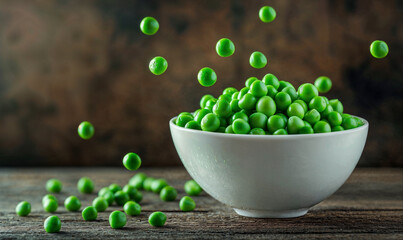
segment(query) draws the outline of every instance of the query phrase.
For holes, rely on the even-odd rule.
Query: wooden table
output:
[[[84,222],[80,212],[67,212],[62,205],[65,198],[70,195],[77,195],[82,201],[83,206],[89,205],[96,194],[86,195],[79,194],[76,188],[77,180],[82,176],[87,176],[93,179],[96,185],[96,190],[113,182],[124,185],[133,174],[121,168],[59,168],[13,169],[2,168],[0,172],[0,239],[9,239],[138,239],[198,239],[202,238],[215,239],[265,239],[269,238],[282,239],[350,238],[355,239],[403,239],[403,176],[402,169],[356,169],[346,184],[328,199],[311,209],[307,215],[292,219],[255,219],[238,216],[233,210],[211,198],[206,193],[194,198],[197,204],[196,212],[181,212],[178,208],[178,200],[174,202],[162,202],[157,195],[146,192],[142,203],[142,214],[137,217],[129,217],[126,227],[120,230],[111,229],[108,222],[110,211],[122,209],[117,206],[110,207],[106,212],[100,213],[97,222]],[[62,231],[56,234],[46,234],[43,228],[43,222],[50,214],[43,211],[41,204],[41,198],[46,192],[44,187],[46,180],[52,177],[58,178],[65,184],[62,193],[58,194],[59,208],[54,215],[58,215],[62,222]],[[179,197],[184,196],[183,183],[190,178],[183,168],[165,169],[141,169],[150,176],[166,178],[170,184],[179,190]],[[161,228],[151,227],[147,221],[148,215],[156,210],[165,212],[168,218],[166,225]],[[32,213],[27,217],[18,217],[14,210],[17,203],[23,200],[29,201],[32,205]]]

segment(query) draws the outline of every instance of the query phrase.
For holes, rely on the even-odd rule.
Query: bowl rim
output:
[[[319,137],[334,136],[348,134],[355,132],[362,131],[369,128],[369,123],[366,119],[350,114],[351,116],[356,117],[363,121],[364,125],[358,127],[353,129],[327,133],[302,134],[275,135],[264,135],[242,134],[233,134],[217,132],[211,132],[186,128],[178,126],[174,124],[174,120],[178,117],[176,116],[169,120],[169,124],[171,128],[177,129],[181,131],[192,133],[208,135],[219,137],[242,138],[258,138],[273,139],[296,138],[312,138]]]

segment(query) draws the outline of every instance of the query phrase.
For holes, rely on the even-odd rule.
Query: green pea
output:
[[[263,78],[262,80],[266,85],[270,85],[273,86],[277,91],[278,89],[280,84],[278,79],[275,75],[268,73],[270,74],[266,74]]]
[[[122,190],[119,190],[121,191],[117,191],[114,195],[115,199],[115,202],[118,204],[116,205],[123,206],[128,200],[129,202],[130,198],[128,194]]]
[[[193,120],[191,121],[189,121],[185,126],[185,128],[197,130],[201,130],[201,127],[199,123]]]
[[[344,131],[344,128],[341,126],[336,126],[332,128],[331,131],[334,132],[340,131]]]
[[[250,88],[253,82],[258,81],[258,78],[254,77],[249,77],[245,82],[245,86],[248,88]]]
[[[290,86],[283,88],[282,91],[283,92],[287,93],[291,98],[291,100],[292,102],[298,99],[298,95],[294,87],[293,86]]]
[[[298,103],[299,104],[303,107],[304,111],[304,113],[308,112],[308,105],[302,100],[298,99],[293,102],[294,103]]]
[[[312,125],[308,122],[304,120],[304,126],[307,126],[312,128]]]
[[[313,98],[312,99],[309,103],[309,108],[311,109],[315,109],[319,112],[320,112],[324,111],[327,105],[325,99],[319,96],[317,96]]]
[[[263,6],[259,11],[259,17],[261,21],[265,23],[272,22],[276,17],[276,11],[270,6]]]
[[[166,186],[168,186],[168,184],[165,179],[157,179],[153,181],[151,185],[151,190],[155,193],[160,193],[161,190]]]
[[[258,80],[252,83],[249,90],[252,95],[257,98],[261,97],[266,96],[266,95],[268,91],[266,86],[262,81]]]
[[[151,191],[151,186],[152,182],[156,179],[155,178],[149,177],[144,181],[143,186],[144,190],[149,191]]]
[[[330,105],[332,106],[333,110],[339,112],[341,114],[342,114],[344,109],[342,103],[337,99],[333,99],[329,101]]]
[[[179,206],[182,211],[193,211],[195,209],[196,205],[195,201],[190,197],[189,196],[186,196],[182,197],[182,198],[179,203]]]
[[[147,177],[148,176],[144,173],[138,173],[132,177],[129,181],[129,185],[130,185],[136,188],[137,189],[143,189],[143,185],[144,181]]]
[[[164,226],[165,223],[167,219],[166,215],[162,212],[153,212],[149,217],[148,221],[150,225],[154,226],[155,227],[160,227]]]
[[[214,105],[213,110],[213,111],[217,116],[222,117],[228,117],[231,113],[231,107],[229,102],[225,100],[218,100],[216,104]]]
[[[309,83],[303,83],[298,89],[298,94],[301,99],[307,103],[309,103],[311,100],[313,98],[317,96],[318,96],[318,90],[313,84]]]
[[[57,201],[57,199],[54,195],[50,194],[45,195],[42,199],[42,205],[43,205],[45,201],[49,199],[53,199],[53,200]]]
[[[270,117],[269,118],[267,123],[267,127],[270,133],[273,133],[280,129],[284,129],[286,126],[286,122],[283,117],[277,114]]]
[[[273,134],[274,135],[288,135],[288,132],[284,129],[280,129],[276,130]]]
[[[224,127],[225,126],[220,126],[216,131],[216,132],[221,133],[225,133],[226,126]]]
[[[320,120],[321,116],[319,112],[315,109],[311,109],[313,110],[310,110],[305,114],[304,119],[306,121],[312,125],[313,125]]]
[[[84,208],[82,212],[82,216],[85,221],[93,221],[97,219],[98,213],[95,207],[91,206],[87,206],[89,207]]]
[[[57,210],[58,206],[58,202],[56,200],[49,198],[47,199],[43,202],[43,207],[46,212],[55,212]]]
[[[355,119],[352,117],[343,117],[342,123],[342,127],[346,130],[353,129],[357,127],[358,125],[356,119]]]
[[[260,98],[256,105],[256,108],[257,112],[260,112],[264,114],[268,117],[269,117],[275,114],[276,110],[276,104],[274,100],[270,97],[269,96],[265,96]]]
[[[325,93],[329,92],[332,86],[332,82],[329,77],[323,76],[321,76],[316,79],[314,84],[320,93]]]
[[[322,99],[323,97],[326,102],[326,104],[328,104],[329,106],[330,102],[329,99],[327,97],[323,96],[322,95]]]
[[[256,51],[252,53],[249,60],[250,65],[254,68],[261,69],[259,68],[264,68],[267,64],[267,60],[266,56],[263,53]]]
[[[49,216],[44,222],[44,230],[48,233],[55,233],[60,231],[61,229],[61,223],[60,219],[56,216]]]
[[[194,120],[194,117],[190,114],[182,114],[178,115],[178,116],[176,120],[176,125],[181,127],[185,127],[186,124],[190,121]]]
[[[361,119],[357,117],[352,117],[356,120],[357,124],[357,127],[365,125],[364,124],[364,123]]]
[[[209,111],[212,112],[212,110],[217,101],[217,99],[213,98],[211,99],[209,99],[206,104],[205,109],[211,110]]]
[[[156,56],[150,61],[149,66],[149,70],[155,75],[160,75],[164,73],[167,69],[168,67],[168,63],[165,58],[164,58],[160,56]]]
[[[230,102],[232,99],[230,94],[222,94],[224,95],[220,95],[218,99],[219,100],[224,100],[228,102]]]
[[[248,122],[242,119],[237,119],[233,121],[232,126],[234,133],[239,134],[248,134],[251,128]]]
[[[178,193],[177,193],[176,189],[170,186],[166,186],[161,190],[160,194],[160,198],[164,201],[174,201],[176,198]]]
[[[198,80],[200,84],[201,85],[205,87],[209,87],[213,85],[214,85],[217,80],[217,76],[213,69],[212,69],[208,67],[205,67],[201,69],[198,74]]]
[[[280,92],[281,91],[286,87],[293,87],[293,85],[289,82],[282,80],[280,81],[279,82],[279,88],[277,90]]]
[[[292,103],[287,109],[287,114],[289,117],[294,116],[296,116],[302,119],[304,118],[305,112],[303,107],[298,103]]]
[[[231,111],[234,112],[238,112],[242,109],[239,107],[239,100],[237,99],[233,99],[230,103]]]
[[[210,113],[203,117],[203,118],[200,125],[201,125],[201,129],[204,131],[208,131],[213,132],[217,130],[220,126],[220,121],[217,115],[213,114],[214,113]]]
[[[244,95],[246,95],[249,91],[249,87],[245,87],[241,89],[238,95],[238,100],[241,100]]]
[[[267,124],[268,117],[264,114],[260,112],[256,112],[249,116],[249,121],[251,129],[252,128],[260,128],[265,129]]]
[[[223,95],[231,95],[231,96],[235,93],[239,91],[235,88],[233,87],[228,87],[223,90]]]
[[[329,122],[332,127],[338,126],[342,124],[342,118],[341,114],[336,111],[333,111],[328,114],[327,118]]]
[[[62,184],[60,180],[56,179],[52,178],[54,179],[49,179],[46,183],[46,188],[48,192],[57,193],[61,192],[62,188]]]
[[[267,96],[269,96],[274,99],[276,94],[279,92],[271,85],[267,85]]]
[[[111,228],[116,229],[122,228],[126,225],[127,219],[126,215],[123,212],[119,211],[113,211],[109,216],[109,223],[111,227]]]
[[[137,203],[133,201],[129,201],[127,202],[126,202],[123,208],[126,214],[130,216],[135,216],[140,215],[141,211],[141,206]]]
[[[276,107],[278,110],[282,111],[286,110],[291,103],[292,102],[291,99],[290,95],[284,92],[278,92],[275,97],[275,101]]]
[[[147,35],[153,35],[157,32],[159,28],[159,24],[157,20],[155,18],[151,17],[146,17],[144,18],[143,18],[140,24],[140,28],[143,33]]]
[[[251,93],[247,93],[239,100],[238,104],[241,109],[251,110],[255,108],[257,100]]]
[[[300,134],[312,134],[314,133],[314,129],[313,131],[312,127],[308,126],[303,126],[305,127],[300,128],[298,132]]]
[[[230,39],[226,38],[223,38],[219,40],[216,45],[216,51],[219,56],[223,57],[227,57],[232,56],[235,51],[235,47],[233,43]]]
[[[254,128],[250,130],[249,134],[254,135],[266,135],[266,132],[261,128]]]
[[[254,109],[250,110],[243,109],[239,112],[245,113],[248,117],[249,116],[256,111],[252,110]]]
[[[315,123],[313,128],[315,133],[326,133],[331,132],[331,129],[330,124],[322,120],[320,121],[319,121]]]
[[[238,99],[238,96],[240,92],[236,92],[232,94],[231,99],[233,100]]]
[[[87,140],[93,137],[95,130],[93,126],[90,122],[86,121],[85,121],[81,123],[78,128],[78,135],[83,139]]]
[[[112,183],[114,184],[109,185],[109,189],[113,194],[117,192],[118,191],[122,190],[122,189],[118,184]]]
[[[389,51],[388,44],[387,46],[386,42],[380,40],[376,40],[372,42],[370,46],[370,52],[373,57],[378,58],[382,58],[386,57]]]
[[[288,120],[287,127],[288,133],[291,134],[297,134],[300,129],[301,128],[305,126],[304,121],[300,118],[296,116],[291,116]]]
[[[222,117],[219,117],[220,123],[220,127],[226,127],[228,125],[226,119]]]
[[[123,164],[126,168],[127,169],[133,171],[138,169],[141,165],[141,159],[136,153],[130,152],[125,155],[123,159]]]
[[[211,113],[211,111],[207,109],[203,109],[197,113],[194,118],[194,122],[195,120],[200,126],[201,120],[202,122],[203,117],[210,113]]]
[[[198,196],[202,191],[202,189],[197,182],[193,180],[188,180],[184,185],[184,189],[187,194],[191,196]]]
[[[330,112],[333,112],[333,109],[331,105],[329,104],[327,104],[324,110],[320,113],[322,118],[327,118]]]
[[[205,108],[206,104],[209,99],[213,99],[215,97],[211,96],[213,95],[207,94],[203,96],[200,101],[200,106],[202,109]]]
[[[86,177],[81,177],[83,178],[80,178],[77,184],[77,188],[79,192],[89,194],[93,192],[94,190],[94,184],[92,180],[90,178]]]
[[[279,113],[275,114],[281,116],[284,120],[285,123],[289,122],[288,121],[288,119],[286,115],[282,113]]]
[[[107,200],[103,197],[99,197],[95,198],[92,202],[92,206],[98,211],[96,212],[104,212],[109,206],[109,204]]]
[[[198,112],[202,110],[203,109],[198,109],[192,113],[191,114],[194,118],[198,113]]]
[[[80,210],[81,206],[81,203],[79,199],[75,196],[69,196],[69,197],[65,199],[64,204],[65,208],[69,211],[76,211]]]
[[[115,200],[115,198],[113,192],[109,191],[107,192],[105,192],[101,197],[105,198],[105,199],[108,203],[109,206],[113,204]]]
[[[126,193],[129,197],[130,200],[133,200],[139,203],[142,199],[143,196],[142,195],[140,191],[139,191],[134,187],[130,185],[125,185],[122,191]]]
[[[28,216],[31,211],[31,205],[30,203],[26,201],[21,201],[23,202],[18,203],[15,209],[17,215],[22,216]]]
[[[349,114],[343,113],[342,115],[343,119],[351,117],[353,117]]]
[[[230,125],[226,127],[225,132],[226,133],[228,133],[233,134],[234,132],[232,126],[233,125]]]

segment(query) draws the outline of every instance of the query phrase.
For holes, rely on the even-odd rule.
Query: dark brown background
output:
[[[167,121],[179,112],[196,110],[201,95],[208,93],[219,94],[225,86],[242,87],[246,78],[252,76],[260,77],[269,72],[296,85],[306,82],[313,82],[319,75],[327,75],[333,80],[334,88],[327,96],[331,98],[338,98],[344,103],[345,111],[367,118],[371,124],[368,140],[359,166],[403,166],[402,150],[403,81],[401,64],[403,60],[402,48],[403,34],[402,28],[403,0],[351,0],[303,1],[283,0],[271,1],[209,0],[204,1],[174,0],[166,1],[134,0],[62,1],[0,0],[0,166],[83,165],[119,165],[124,154],[130,150],[140,154],[146,167],[181,164],[172,144]],[[214,67],[218,75],[218,81],[213,87],[205,88],[199,85],[196,79],[197,71],[204,66]],[[231,38],[236,46],[236,53],[231,58],[219,58],[214,49],[216,41],[223,37]],[[144,16],[155,16],[159,21],[161,30],[154,36],[145,36],[139,32],[139,23]],[[165,56],[169,63],[167,73],[155,77],[148,71],[148,60],[157,55]],[[370,56],[369,45],[375,39],[386,40],[391,51],[385,59],[376,59]],[[255,50],[262,51],[268,57],[269,65],[261,70],[252,69],[248,64],[249,54]],[[79,138],[76,132],[77,125],[84,120],[91,121],[97,129],[93,139],[86,141]],[[258,20],[258,9],[268,3],[276,9],[278,18],[272,23],[264,24]]]

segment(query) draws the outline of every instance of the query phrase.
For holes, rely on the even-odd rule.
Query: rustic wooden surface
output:
[[[133,174],[120,168],[64,168],[16,169],[2,168],[0,172],[0,239],[128,239],[198,239],[202,238],[215,239],[263,239],[268,238],[285,239],[324,238],[361,239],[403,239],[403,169],[357,169],[343,187],[328,199],[313,208],[303,217],[291,219],[255,219],[238,216],[233,210],[216,201],[204,193],[194,198],[197,204],[196,211],[187,213],[179,211],[178,202],[163,202],[154,194],[145,192],[142,204],[142,215],[135,217],[129,217],[126,227],[120,230],[110,229],[107,217],[111,211],[122,209],[116,206],[108,208],[106,212],[100,213],[97,222],[84,222],[79,212],[67,212],[63,206],[64,199],[70,195],[77,195],[82,201],[83,207],[89,205],[96,194],[86,195],[79,194],[76,188],[76,181],[83,175],[93,178],[97,190],[113,182],[124,185]],[[56,195],[59,201],[59,208],[55,214],[45,213],[41,206],[41,198],[46,192],[44,186],[47,178],[58,177],[65,184],[62,193]],[[183,183],[190,178],[183,168],[166,168],[164,169],[144,169],[149,176],[166,178],[170,184],[179,190],[179,197],[184,196]],[[62,221],[62,231],[57,234],[47,234],[43,229],[43,222],[48,215],[58,215]],[[166,225],[161,228],[153,228],[147,223],[148,214],[157,210],[165,212],[168,218]],[[14,211],[16,204],[24,199],[32,203],[32,213],[27,217],[18,217]]]

